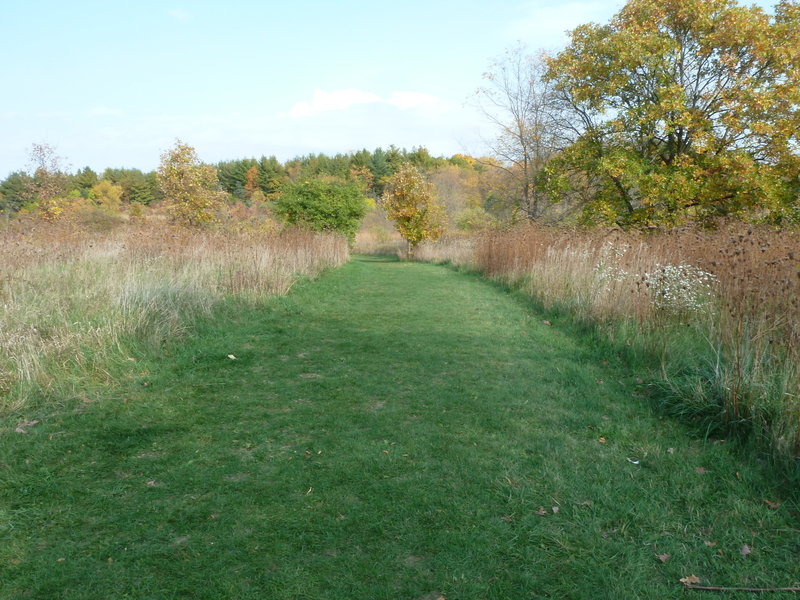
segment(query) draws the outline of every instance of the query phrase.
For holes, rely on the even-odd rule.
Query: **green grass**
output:
[[[92,404],[53,415],[27,414],[3,421],[0,436],[0,598],[122,598],[351,599],[684,598],[679,578],[694,574],[715,585],[766,587],[800,585],[798,498],[769,477],[762,465],[725,442],[699,439],[682,425],[652,413],[632,370],[586,345],[555,321],[547,326],[524,300],[478,278],[441,267],[363,257],[260,306],[231,303],[157,360],[136,363],[137,374]],[[36,418],[43,422],[15,434],[19,422]]]

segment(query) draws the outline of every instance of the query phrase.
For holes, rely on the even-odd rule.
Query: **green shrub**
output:
[[[368,203],[361,190],[355,183],[329,178],[319,178],[310,180],[292,182],[283,187],[274,204],[274,212],[288,224],[302,226],[316,231],[337,232],[345,234],[352,243],[361,222],[369,207]]]

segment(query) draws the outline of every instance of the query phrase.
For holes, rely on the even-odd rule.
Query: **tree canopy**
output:
[[[215,221],[214,210],[220,201],[217,192],[218,180],[216,170],[213,166],[204,164],[199,160],[194,148],[178,140],[174,147],[163,153],[157,173],[158,183],[165,198],[169,204],[172,215],[176,221],[187,225],[196,226]]]
[[[563,188],[578,180],[592,187],[591,214],[618,223],[680,222],[686,219],[757,212],[778,215],[796,198],[800,163],[798,133],[800,129],[800,6],[796,1],[780,0],[771,16],[756,6],[742,7],[733,0],[630,0],[608,25],[587,24],[573,30],[569,47],[550,60],[546,79],[553,82],[572,111],[578,139],[564,149],[549,171]],[[576,179],[575,172],[587,175]]]
[[[388,179],[381,202],[389,218],[394,221],[398,231],[409,246],[409,254],[413,255],[414,248],[424,240],[436,240],[443,234],[446,221],[444,209],[436,198],[434,188],[413,164],[407,163],[401,167],[397,173]]]
[[[330,231],[342,233],[353,241],[359,226],[368,209],[368,204],[360,187],[354,182],[328,177],[319,177],[311,179],[293,182],[284,186],[274,202],[274,212],[289,224],[306,227],[316,231]]]

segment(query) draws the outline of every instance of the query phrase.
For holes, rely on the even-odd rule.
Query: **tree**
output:
[[[107,212],[115,213],[119,211],[120,206],[123,193],[123,188],[115,184],[108,180],[102,180],[92,187],[88,196],[93,204],[97,207]]]
[[[122,187],[123,191],[121,201],[129,203],[136,203],[145,205],[149,204],[160,196],[159,187],[156,173],[153,172],[145,173],[138,169],[132,168],[107,168],[103,173],[101,179],[110,181],[113,183]]]
[[[377,197],[382,196],[386,178],[392,174],[392,170],[388,161],[386,153],[380,147],[375,149],[369,161],[368,166],[372,174],[373,190]]]
[[[74,174],[71,179],[71,187],[79,193],[81,197],[85,198],[88,197],[89,192],[98,182],[97,174],[90,167],[86,166]]]
[[[564,145],[567,134],[562,123],[562,105],[551,82],[543,79],[546,69],[543,57],[538,58],[528,54],[523,46],[519,45],[507,51],[504,56],[494,61],[484,78],[489,84],[477,91],[478,106],[485,116],[498,130],[497,136],[490,145],[493,155],[499,161],[494,164],[505,171],[514,183],[513,195],[516,208],[532,220],[540,216],[543,208],[544,194],[536,179],[547,161]]]
[[[408,243],[408,256],[412,256],[416,247],[422,240],[436,240],[444,233],[445,221],[445,210],[436,199],[433,186],[425,180],[416,167],[408,163],[400,167],[399,171],[387,180],[381,202],[389,218],[394,222],[400,234]]]
[[[169,206],[172,216],[177,222],[191,226],[197,226],[215,221],[214,210],[220,203],[216,170],[213,166],[201,163],[194,148],[178,140],[173,148],[164,152],[157,173],[158,184]]]
[[[259,184],[262,191],[268,196],[274,194],[279,190],[281,185],[288,179],[288,175],[283,165],[279,162],[275,156],[266,157],[262,156],[259,162],[260,173]]]
[[[554,161],[553,172],[576,180],[592,185],[594,198],[590,206],[594,216],[621,224],[662,222],[676,223],[686,219],[758,212],[778,213],[793,200],[800,164],[800,4],[793,0],[780,0],[772,17],[756,6],[742,7],[733,0],[632,0],[606,25],[582,25],[572,32],[569,46],[549,62],[548,80],[555,84],[572,111],[579,128],[577,142]]]
[[[23,171],[18,171],[10,174],[0,185],[0,194],[3,198],[2,202],[2,206],[6,213],[18,211],[26,202],[30,200],[29,193],[33,183],[32,178],[28,174]]]
[[[54,148],[47,144],[37,144],[33,143],[29,156],[29,186],[26,192],[27,200],[36,202],[42,217],[49,220],[56,219],[64,212],[64,203],[67,192],[67,177],[63,163],[63,159],[57,155]]]
[[[274,212],[288,224],[306,227],[316,231],[337,232],[346,235],[352,243],[360,224],[368,209],[368,204],[357,182],[350,182],[326,176],[313,179],[291,182],[283,187],[274,204]]]
[[[260,191],[259,179],[260,175],[259,166],[254,165],[248,169],[245,175],[245,180],[244,189],[247,193],[248,197],[252,197],[257,191]]]

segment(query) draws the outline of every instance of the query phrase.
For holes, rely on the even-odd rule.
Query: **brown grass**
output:
[[[696,407],[705,403],[705,413],[718,411],[717,418],[731,428],[753,431],[781,455],[800,457],[800,232],[724,222],[714,231],[689,228],[636,232],[566,229],[527,225],[509,231],[485,233],[476,239],[472,256],[465,255],[465,244],[448,242],[419,256],[428,260],[450,260],[471,264],[489,276],[522,287],[546,308],[566,308],[579,319],[598,324],[609,332],[618,331],[621,323],[635,323],[637,332],[663,357],[665,384],[684,398],[688,412],[704,412]],[[687,366],[694,374],[686,378]]]
[[[18,222],[0,234],[0,411],[18,410],[28,405],[33,397],[68,397],[88,380],[111,381],[113,363],[127,360],[138,344],[156,345],[187,332],[196,318],[210,312],[218,301],[231,296],[255,301],[271,295],[286,293],[299,277],[313,276],[325,269],[343,264],[348,258],[347,242],[343,237],[291,230],[266,233],[239,231],[232,229],[196,230],[174,227],[153,220],[104,231],[90,230],[72,223]]]

